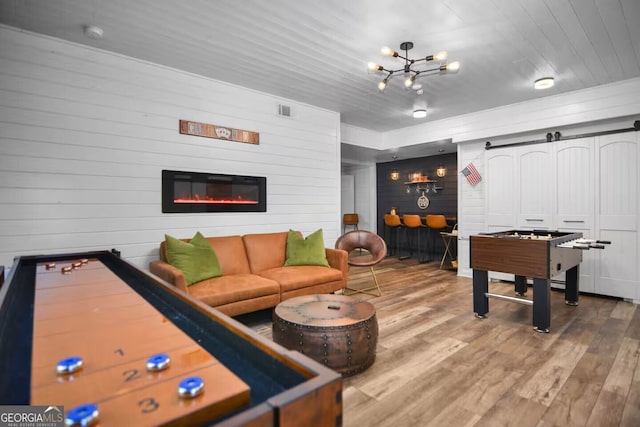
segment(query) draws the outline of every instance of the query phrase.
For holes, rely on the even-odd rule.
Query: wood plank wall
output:
[[[15,255],[39,254],[117,248],[124,258],[144,269],[157,255],[157,248],[165,233],[188,238],[198,231],[211,236],[298,229],[307,234],[323,227],[326,246],[332,246],[341,231],[340,204],[340,114],[168,68],[0,25],[0,242],[0,263],[10,266]],[[267,176],[268,210],[264,213],[161,214],[161,173],[162,169],[262,176]],[[260,132],[259,146],[178,134],[178,120],[183,119]],[[278,103],[292,106],[292,118],[281,118],[276,115]]]

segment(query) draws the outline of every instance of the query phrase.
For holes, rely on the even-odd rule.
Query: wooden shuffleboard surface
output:
[[[64,405],[66,413],[79,405],[92,404],[97,406],[99,412],[97,425],[148,425],[171,424],[192,425],[219,417],[248,405],[250,401],[250,387],[148,303],[99,260],[89,258],[82,263],[74,260],[75,268],[63,275],[62,268],[71,266],[70,262],[53,265],[38,264],[36,273],[31,386],[31,405]],[[200,378],[204,383],[203,391],[195,397],[181,397],[178,393],[179,384],[186,378]],[[59,361],[72,357],[82,357],[82,367],[74,373],[59,374],[56,369]],[[147,371],[147,359],[158,354],[164,354],[170,357],[169,367],[159,371]]]

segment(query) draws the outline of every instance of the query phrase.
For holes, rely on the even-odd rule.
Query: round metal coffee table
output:
[[[351,296],[324,294],[291,298],[277,305],[273,314],[273,338],[275,342],[289,349],[297,350],[315,360],[347,376],[362,372],[373,364],[375,360],[378,335],[378,327],[374,305]]]

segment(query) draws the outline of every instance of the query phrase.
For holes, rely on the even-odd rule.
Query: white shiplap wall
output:
[[[165,233],[188,238],[198,231],[211,236],[298,229],[307,234],[323,227],[326,245],[332,247],[340,231],[340,114],[141,61],[0,25],[0,251],[0,263],[10,267],[14,256],[118,248],[124,258],[144,269],[157,255],[157,248]],[[161,214],[161,169],[261,176],[267,176],[268,208],[266,213]],[[180,118],[260,132],[260,145],[254,145],[182,135],[177,131]],[[293,117],[289,119],[275,116],[279,102],[292,106]]]
[[[482,180],[476,184],[472,186],[462,174],[458,172],[458,242],[457,252],[458,256],[458,273],[462,276],[470,277],[472,273],[469,257],[469,236],[485,231],[485,188],[486,182]],[[477,142],[467,144],[463,146],[458,146],[458,171],[462,170],[471,162],[481,175],[486,177],[486,170],[484,158],[484,143]]]

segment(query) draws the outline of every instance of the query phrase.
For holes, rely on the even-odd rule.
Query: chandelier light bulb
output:
[[[376,70],[382,70],[383,68],[382,66],[373,62],[368,62],[368,69],[373,71]]]
[[[412,86],[415,80],[415,76],[409,76],[405,81],[405,87],[408,88]]]
[[[457,61],[456,61],[446,65],[446,70],[449,71],[458,71],[460,68],[460,63]]]
[[[458,71],[460,68],[460,63],[457,61],[456,61],[449,64],[445,64],[440,66],[440,71]]]
[[[439,61],[443,61],[447,59],[448,55],[449,54],[445,51],[441,51],[433,55],[433,59]]]
[[[387,56],[397,56],[397,53],[388,47],[386,46],[381,48],[381,54]]]
[[[378,85],[378,89],[381,91],[382,91],[386,88],[388,80],[387,79],[383,79]]]

